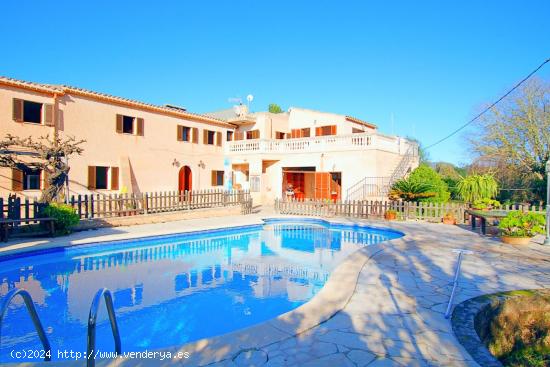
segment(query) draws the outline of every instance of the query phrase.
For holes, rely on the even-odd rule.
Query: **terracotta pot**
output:
[[[505,236],[501,236],[501,241],[504,243],[514,245],[526,245],[530,243],[531,237],[517,237]]]
[[[455,225],[456,223],[456,219],[454,218],[443,218],[442,221],[445,224],[451,225]]]
[[[392,212],[386,212],[384,215],[385,219],[388,220],[395,220],[397,218],[397,214]]]

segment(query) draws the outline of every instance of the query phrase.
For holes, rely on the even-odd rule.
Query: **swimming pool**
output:
[[[274,220],[258,225],[71,247],[52,252],[0,260],[0,298],[13,288],[24,288],[31,293],[52,347],[52,359],[58,359],[58,350],[85,351],[87,319],[92,299],[99,288],[105,287],[111,290],[122,340],[122,351],[141,351],[173,346],[229,332],[266,321],[295,308],[310,300],[324,285],[333,269],[351,253],[362,247],[400,237],[401,233],[391,230],[333,224],[320,220]],[[15,349],[43,349],[21,301],[17,297],[5,317],[1,333],[0,361],[11,361],[10,352]],[[100,309],[97,328],[97,350],[113,351],[114,345],[105,309],[103,304]]]

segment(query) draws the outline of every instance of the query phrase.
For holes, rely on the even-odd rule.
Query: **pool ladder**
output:
[[[5,314],[6,314],[9,305],[14,298],[19,295],[23,299],[32,321],[40,339],[42,344],[45,355],[44,356],[44,361],[51,361],[51,347],[41,322],[38,315],[31,296],[26,290],[22,289],[14,289],[7,293],[2,302],[0,306],[0,334],[1,332],[2,322]],[[1,339],[1,333],[0,335],[0,341]]]
[[[94,352],[96,343],[96,326],[97,316],[102,297],[105,301],[106,307],[111,327],[115,345],[115,351],[117,355],[121,355],[121,340],[115,313],[111,292],[106,288],[101,288],[95,295],[91,305],[88,319],[87,338],[87,367],[95,367],[95,356]],[[32,321],[40,339],[45,353],[44,361],[51,361],[51,347],[33,302],[32,297],[25,289],[14,289],[8,292],[0,304],[0,341],[1,339],[1,330],[3,318],[7,311],[9,305],[14,298],[19,295],[23,299]]]

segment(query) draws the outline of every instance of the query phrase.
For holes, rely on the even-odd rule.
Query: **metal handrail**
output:
[[[445,318],[449,318],[451,314],[451,311],[455,293],[458,282],[463,254],[471,254],[474,252],[467,250],[460,250],[456,249],[452,252],[458,253],[458,257],[456,266],[455,270],[455,274],[453,282],[453,287],[445,314]]]
[[[0,305],[0,333],[2,326],[2,321],[7,310],[9,305],[14,298],[19,295],[23,300],[30,315],[32,321],[42,344],[45,353],[44,357],[44,361],[51,361],[51,347],[41,322],[38,315],[31,296],[26,290],[22,289],[13,289],[6,294]],[[0,338],[1,341],[1,335]]]
[[[99,306],[102,298],[104,298],[110,322],[115,344],[115,351],[117,355],[121,355],[121,341],[112,299],[111,292],[106,288],[101,288],[96,294],[92,302],[88,320],[87,343],[87,367],[95,367],[95,358],[94,351],[96,343],[96,323]]]

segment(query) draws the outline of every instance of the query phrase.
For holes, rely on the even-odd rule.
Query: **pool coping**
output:
[[[170,352],[173,356],[184,353],[189,353],[189,358],[165,360],[163,366],[177,365],[194,366],[201,366],[223,361],[235,359],[241,352],[249,350],[260,350],[270,345],[296,336],[323,323],[331,318],[345,307],[355,292],[361,271],[368,261],[393,241],[402,240],[407,234],[394,228],[362,223],[350,223],[344,221],[312,217],[274,216],[267,216],[259,221],[245,225],[221,227],[155,235],[141,236],[117,240],[96,241],[85,243],[23,251],[17,251],[15,257],[35,256],[45,250],[63,251],[70,247],[90,246],[108,243],[117,243],[145,238],[171,237],[210,231],[242,228],[265,224],[270,220],[284,222],[290,221],[323,223],[331,225],[341,225],[354,228],[367,228],[390,231],[403,235],[397,238],[361,248],[351,254],[333,270],[323,288],[310,300],[297,308],[271,319],[246,328],[176,346],[159,348],[151,351]],[[143,359],[123,359],[109,360],[96,360],[96,366],[122,366],[143,365]],[[65,366],[81,366],[84,361],[54,361]],[[51,365],[51,362],[29,362],[32,366]],[[16,366],[21,364],[7,363],[3,366]],[[0,255],[0,261],[5,260],[8,255]]]

